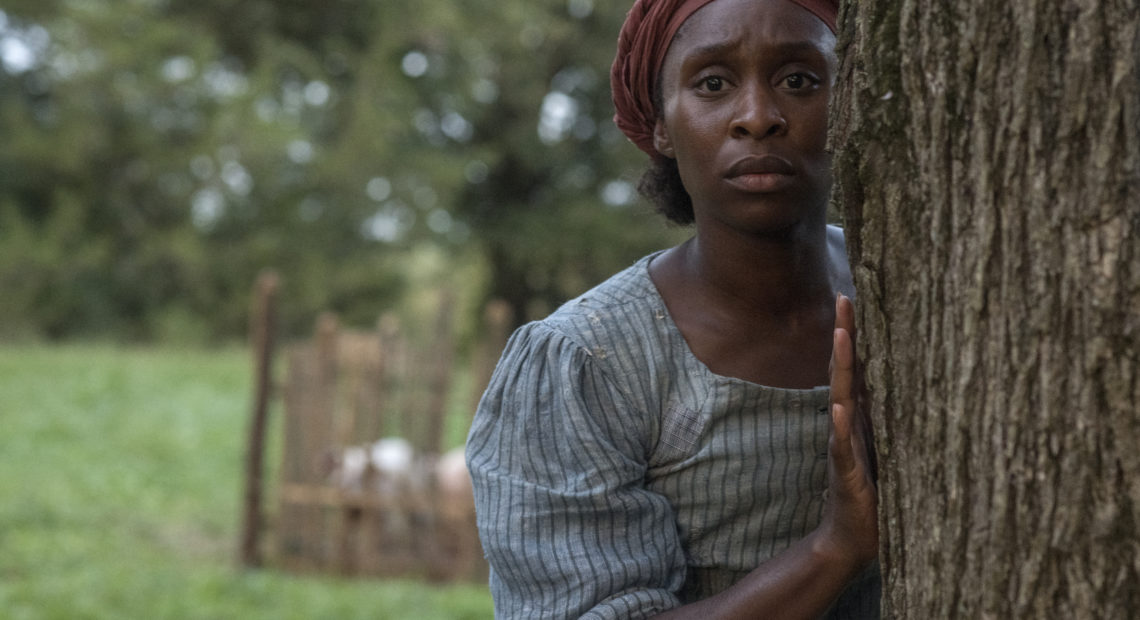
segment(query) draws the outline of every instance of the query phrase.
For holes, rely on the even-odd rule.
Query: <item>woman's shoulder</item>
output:
[[[576,298],[569,301],[544,319],[526,324],[514,333],[500,363],[508,367],[560,367],[555,375],[560,377],[575,376],[584,372],[607,382],[633,397],[641,405],[649,407],[652,396],[673,383],[666,377],[685,364],[683,338],[668,317],[663,301],[649,277],[648,265],[652,255],[642,259]]]
[[[480,405],[481,420],[495,419],[500,411],[531,409],[507,404],[533,400],[570,401],[559,407],[558,416],[570,415],[576,404],[589,403],[582,415],[598,416],[596,422],[636,441],[641,451],[652,445],[662,412],[677,398],[678,378],[699,374],[686,372],[683,337],[675,329],[648,274],[650,255],[568,302],[547,317],[520,327],[511,337]]]
[[[538,322],[541,327],[559,333],[593,352],[630,345],[646,339],[653,341],[659,340],[663,334],[661,323],[666,316],[664,302],[649,276],[648,265],[654,254],[643,258],[577,297],[568,301],[546,318]]]

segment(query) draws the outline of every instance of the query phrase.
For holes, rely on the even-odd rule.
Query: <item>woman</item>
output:
[[[831,163],[826,147],[827,104],[835,71],[834,0],[637,0],[622,29],[613,75],[617,125],[654,160],[642,188],[671,220],[695,223],[695,237],[679,246],[650,256],[513,336],[482,401],[468,440],[468,463],[474,479],[480,534],[491,567],[496,616],[504,618],[816,618],[869,618],[878,616],[876,499],[859,416],[855,416],[852,288],[841,232],[826,225]]]

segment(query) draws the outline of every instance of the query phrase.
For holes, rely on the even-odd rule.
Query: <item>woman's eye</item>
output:
[[[722,90],[724,87],[724,81],[721,77],[713,76],[703,79],[703,85],[706,91],[715,92]]]
[[[816,83],[810,76],[802,73],[794,73],[784,78],[784,85],[788,88],[797,90],[809,87]]]

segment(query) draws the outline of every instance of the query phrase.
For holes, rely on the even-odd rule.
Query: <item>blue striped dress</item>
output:
[[[691,353],[648,275],[649,256],[557,310],[544,320],[523,326],[512,336],[480,404],[467,442],[467,459],[474,483],[479,532],[489,564],[497,618],[642,618],[718,593],[813,529],[820,521],[826,480],[829,394],[826,386],[813,389],[777,389],[714,374]],[[878,618],[879,576],[873,569],[850,586],[828,615],[833,618]]]

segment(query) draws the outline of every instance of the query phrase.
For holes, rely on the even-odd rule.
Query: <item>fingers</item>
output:
[[[872,430],[861,405],[862,382],[855,352],[855,323],[854,306],[848,297],[839,294],[836,300],[830,380],[832,429],[829,446],[829,490],[825,513],[825,522],[836,534],[838,541],[862,562],[871,562],[878,551],[877,494],[875,487],[873,446],[869,443]]]
[[[867,396],[861,368],[855,357],[855,345],[856,335],[854,305],[850,298],[839,293],[836,300],[836,329],[843,329],[847,331],[851,343],[850,350],[853,368],[851,392],[852,396],[853,426],[853,435],[858,442],[857,453],[859,460],[870,473],[872,479],[877,480],[877,464],[873,444],[873,428],[867,407],[865,403]],[[832,364],[836,364],[834,354]]]
[[[842,382],[841,395],[845,396],[849,394],[854,398],[855,380],[854,371],[854,343],[855,325],[854,308],[851,300],[842,294],[838,294],[836,298],[835,317],[835,325],[833,341],[833,351],[830,367],[833,379],[831,387],[834,401],[836,390],[835,380],[838,370],[839,378]]]
[[[845,477],[856,468],[856,457],[852,443],[852,417],[850,409],[839,403],[833,403],[831,407],[832,433],[830,449],[832,464],[836,471],[841,477]]]
[[[855,410],[855,396],[854,392],[855,376],[855,369],[853,343],[847,330],[840,328],[836,328],[833,333],[833,347],[831,365],[830,387],[832,403],[842,404],[851,411]]]
[[[836,301],[836,314],[831,365],[830,387],[834,445],[832,450],[836,471],[846,475],[857,470],[864,471],[869,469],[865,443],[868,430],[859,418],[856,389],[856,364],[853,338],[854,328],[854,308],[849,298],[838,294]]]
[[[855,459],[863,471],[867,472],[873,480],[875,477],[875,469],[873,463],[873,441],[869,427],[865,424],[863,415],[851,415],[851,422],[852,426],[851,433],[851,443]]]
[[[856,332],[854,306],[850,298],[840,293],[836,299],[836,320],[835,327],[845,329],[851,335],[853,340]]]

